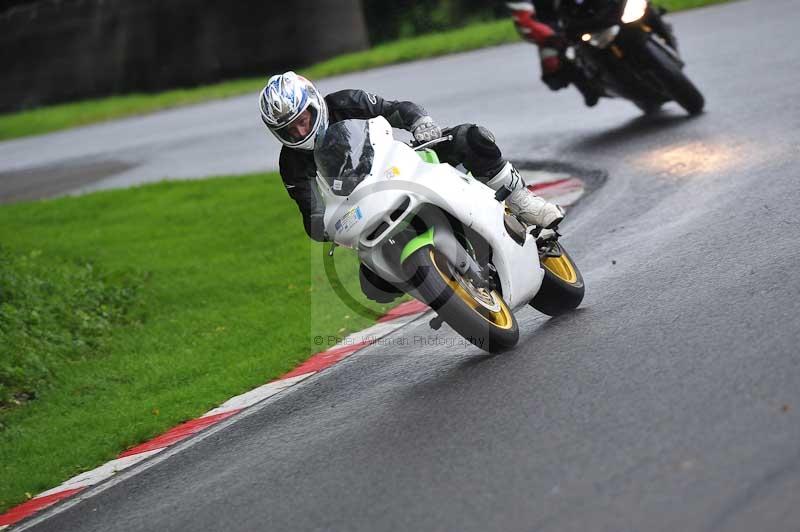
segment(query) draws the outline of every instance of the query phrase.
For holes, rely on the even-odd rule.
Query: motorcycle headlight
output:
[[[599,32],[583,34],[581,38],[583,42],[587,42],[593,46],[600,48],[605,48],[612,43],[620,32],[620,26],[617,25]]]
[[[647,0],[627,0],[621,21],[626,24],[634,22],[642,18],[647,8],[648,2]]]

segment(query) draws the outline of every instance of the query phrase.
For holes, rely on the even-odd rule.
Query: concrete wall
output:
[[[266,75],[278,70],[306,65],[342,53],[366,48],[368,44],[360,0],[297,0],[286,2],[267,0],[45,0],[10,9],[0,15],[0,74],[0,112],[50,103],[118,93],[159,90],[251,75]]]

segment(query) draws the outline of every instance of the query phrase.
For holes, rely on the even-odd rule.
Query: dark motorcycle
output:
[[[593,91],[606,97],[622,97],[630,100],[646,113],[654,112],[668,101],[675,101],[691,115],[699,114],[704,108],[704,97],[683,72],[684,63],[677,50],[677,45],[670,26],[661,19],[661,13],[646,0],[561,0],[558,11],[559,19],[568,43],[566,54],[576,68],[580,69]]]

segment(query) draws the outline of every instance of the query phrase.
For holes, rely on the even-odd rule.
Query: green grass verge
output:
[[[36,399],[0,409],[0,511],[114,457],[125,448],[152,437],[185,420],[196,417],[225,400],[277,377],[325,346],[314,345],[314,335],[338,335],[367,326],[373,320],[356,315],[334,295],[323,270],[323,247],[307,239],[296,206],[288,198],[276,173],[229,178],[165,183],[130,189],[0,207],[0,241],[3,245],[0,282],[0,315],[14,308],[16,327],[5,327],[20,348],[38,359],[36,379],[10,382],[11,388],[28,390]],[[348,292],[361,299],[354,254],[341,248],[335,255],[337,269]],[[0,367],[25,367],[26,355],[0,349]]]
[[[0,115],[0,140],[40,134],[113,119],[249,93],[256,94],[267,79],[263,77],[241,79],[187,89],[172,90],[153,94],[134,94],[56,105],[15,113]],[[518,41],[518,37],[509,18],[497,21],[478,23],[456,30],[404,39],[374,47],[366,51],[342,55],[301,70],[302,74],[312,79],[317,79],[386,65],[432,57]],[[682,10],[729,0],[660,0],[659,4],[671,10]]]
[[[79,360],[103,351],[114,325],[134,323],[136,319],[131,313],[142,280],[130,274],[112,277],[103,274],[92,264],[72,261],[54,262],[37,250],[21,256],[0,248],[0,408],[7,407],[35,398],[40,385],[54,377],[50,368],[62,362]]]

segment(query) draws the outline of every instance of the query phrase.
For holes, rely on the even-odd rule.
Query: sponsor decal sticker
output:
[[[345,215],[336,222],[335,226],[336,232],[343,232],[348,230],[357,224],[363,217],[360,207],[355,207],[346,212]]]

